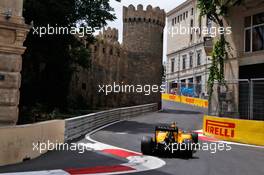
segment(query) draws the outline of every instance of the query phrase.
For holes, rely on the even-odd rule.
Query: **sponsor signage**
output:
[[[205,127],[205,131],[208,133],[213,134],[219,136],[233,138],[235,137],[235,131],[236,125],[235,123],[227,122],[223,122],[211,120],[206,120]]]
[[[176,96],[172,95],[169,95],[169,99],[174,100],[176,99]]]
[[[193,104],[195,101],[195,99],[193,98],[186,98],[186,102],[189,103]]]
[[[203,124],[203,130],[204,134],[208,136],[212,136],[218,139],[227,141],[244,143],[246,144],[250,144],[264,146],[264,121],[258,121],[250,120],[238,119],[221,117],[209,116],[205,115],[204,117]]]

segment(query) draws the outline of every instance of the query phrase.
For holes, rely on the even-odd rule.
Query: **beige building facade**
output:
[[[244,0],[246,1],[239,6],[233,7],[230,11],[228,16],[225,20],[225,25],[232,27],[232,34],[227,36],[227,39],[230,44],[232,49],[230,55],[230,57],[226,63],[225,68],[225,76],[229,86],[229,91],[231,92],[231,96],[234,101],[234,106],[228,109],[235,112],[242,118],[259,119],[264,119],[264,70],[264,1],[258,0]]]
[[[177,7],[171,11],[167,13],[168,31],[167,38],[167,73],[166,77],[167,87],[167,91],[170,93],[181,93],[183,88],[189,88],[193,90],[193,93],[184,95],[200,97],[207,95],[207,89],[205,85],[207,81],[209,74],[208,69],[210,65],[210,58],[206,53],[204,47],[204,38],[209,36],[209,32],[204,34],[201,29],[206,26],[210,27],[211,23],[208,23],[207,18],[202,18],[200,22],[199,17],[199,12],[196,6],[196,0],[187,0],[182,4]]]

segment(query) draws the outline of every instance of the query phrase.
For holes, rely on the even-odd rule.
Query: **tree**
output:
[[[209,70],[210,72],[209,78],[208,81],[208,88],[210,100],[213,93],[213,87],[215,82],[217,82],[218,86],[218,98],[219,100],[220,90],[220,86],[225,85],[224,66],[225,61],[228,57],[228,49],[230,49],[229,43],[226,40],[225,34],[221,33],[219,38],[215,41],[213,48],[212,57],[212,64]],[[243,0],[198,0],[198,8],[200,11],[200,18],[205,16],[212,21],[219,27],[223,28],[224,27],[224,19],[228,14],[229,11],[231,7],[237,6],[241,4]],[[221,114],[222,110],[220,107],[220,112]]]
[[[200,17],[206,16],[207,18],[211,20],[220,27],[224,27],[224,21],[223,23],[224,18],[228,15],[228,11],[231,7],[242,4],[242,0],[198,0],[198,7],[200,10]],[[224,61],[227,57],[227,49],[229,45],[227,41],[226,42],[225,34],[223,33],[221,34],[220,35],[220,39],[215,42],[212,57],[212,66],[210,69],[210,74],[208,82],[209,88],[211,90],[210,92],[212,95],[212,87],[214,82],[216,81],[221,84],[224,83]]]
[[[54,108],[67,109],[67,94],[71,75],[74,71],[71,65],[74,63],[84,67],[89,67],[89,49],[85,48],[85,47],[78,37],[71,34],[63,35],[43,35],[41,38],[39,35],[35,35],[33,30],[31,30],[25,42],[27,49],[23,57],[22,81],[21,94],[21,110],[39,103],[45,106],[48,112],[54,109]],[[100,28],[106,25],[108,20],[112,21],[116,18],[112,8],[109,3],[109,0],[54,0],[24,0],[24,16],[27,24],[33,24],[33,28],[41,27],[45,27],[48,25],[55,27],[90,27],[94,29],[96,27]],[[86,34],[86,41],[90,44],[95,40],[92,34]]]

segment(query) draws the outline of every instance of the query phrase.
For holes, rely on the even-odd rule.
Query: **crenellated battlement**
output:
[[[129,5],[128,7],[123,7],[123,22],[142,22],[158,24],[158,25],[165,26],[166,15],[165,11],[161,9],[158,7],[154,8],[150,5],[147,6],[146,10],[144,10],[143,5],[139,4],[136,9],[133,5]]]
[[[109,26],[106,30],[104,27],[103,32],[101,32],[99,33],[99,37],[106,40],[111,42],[115,42],[118,41],[118,30],[115,28],[111,28]]]

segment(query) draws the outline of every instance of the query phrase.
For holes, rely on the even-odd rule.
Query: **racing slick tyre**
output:
[[[194,142],[191,140],[187,139],[183,141],[183,145],[181,145],[183,150],[183,153],[184,157],[188,158],[192,158],[193,156],[193,146],[192,146]]]
[[[153,147],[154,145],[151,137],[144,136],[142,139],[141,144],[141,151],[143,155],[151,155],[153,152]]]
[[[196,144],[197,144],[199,139],[198,138],[198,133],[193,133],[191,134],[193,142]]]

